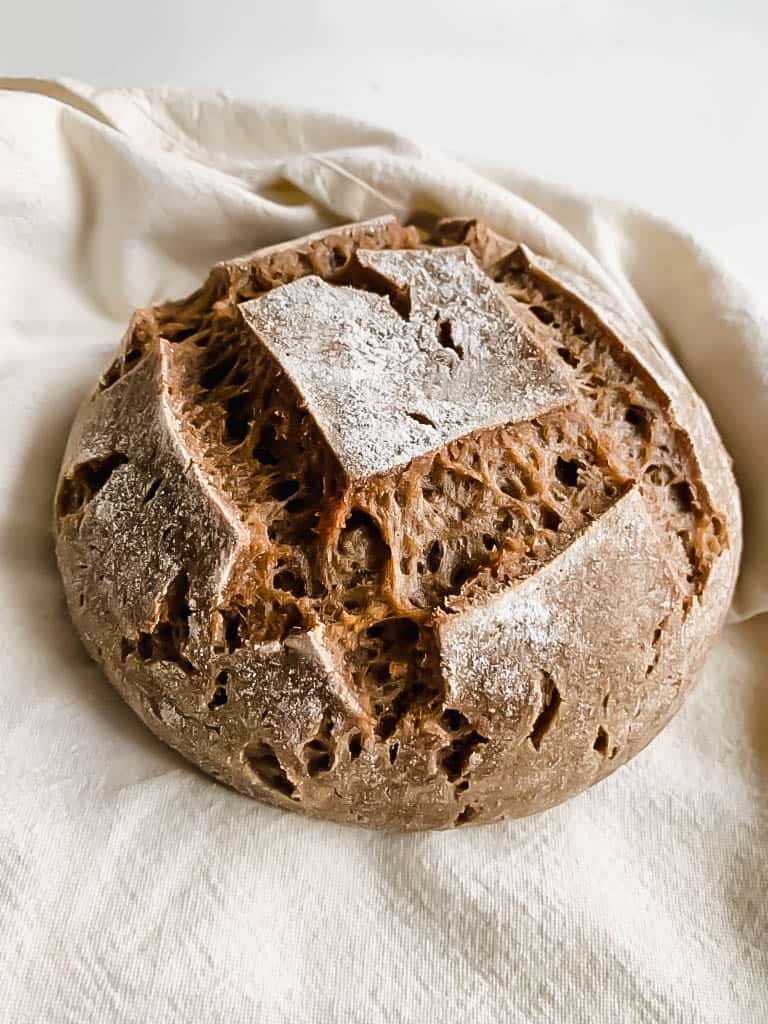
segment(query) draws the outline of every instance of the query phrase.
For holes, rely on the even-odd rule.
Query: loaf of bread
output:
[[[332,230],[217,266],[193,296],[135,313],[118,354],[75,419],[54,502],[57,554],[72,618],[88,649],[129,705],[160,738],[219,780],[279,807],[369,827],[411,830],[490,822],[543,810],[601,780],[643,748],[678,709],[729,608],[741,544],[738,496],[727,456],[703,402],[655,338],[592,283],[469,220],[441,221],[426,231],[385,218]]]

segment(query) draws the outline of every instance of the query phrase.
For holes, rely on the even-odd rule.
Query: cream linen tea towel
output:
[[[768,715],[764,671],[768,651],[768,489],[763,450],[768,433],[768,323],[745,293],[691,239],[640,211],[567,193],[508,170],[484,175],[384,131],[351,121],[218,98],[132,91],[98,92],[76,83],[5,82],[0,95],[0,406],[4,423],[0,470],[0,729],[4,778],[0,793],[0,1022],[4,1024],[334,1022],[656,1022],[763,1024],[768,1018]],[[231,793],[194,770],[143,729],[88,660],[66,616],[48,536],[52,490],[69,422],[136,306],[185,293],[220,259],[344,221],[416,209],[476,214],[500,231],[604,283],[660,332],[708,402],[735,462],[745,504],[745,556],[733,619],[683,711],[646,752],[599,787],[542,816],[480,829],[402,837],[366,833],[286,815]]]

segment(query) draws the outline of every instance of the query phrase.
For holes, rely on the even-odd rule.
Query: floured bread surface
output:
[[[78,415],[69,440],[56,496],[57,552],[72,617],[89,650],[134,710],[165,741],[220,780],[274,805],[340,821],[391,829],[442,828],[529,814],[559,802],[606,776],[649,742],[679,706],[728,609],[741,550],[738,498],[727,457],[705,408],[658,344],[592,285],[471,221],[443,221],[428,232],[385,219],[340,228],[219,265],[192,297],[135,314],[117,356]]]
[[[331,284],[313,275],[270,291],[240,306],[244,319],[291,382],[349,478],[360,479],[386,473],[477,429],[526,420],[568,401],[570,393],[563,374],[533,340],[521,317],[517,317],[467,247],[423,250],[361,251],[356,259],[362,270],[377,272],[367,283],[378,284],[384,295],[354,287]]]

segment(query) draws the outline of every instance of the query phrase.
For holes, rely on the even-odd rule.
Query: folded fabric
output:
[[[366,124],[214,96],[88,88],[78,82],[0,82],[0,400],[4,425],[0,470],[0,720],[5,782],[0,793],[0,1018],[9,1022],[260,1021],[593,1021],[756,1022],[768,1019],[768,719],[763,670],[768,647],[768,489],[762,447],[768,434],[768,317],[693,239],[643,211],[566,192],[512,170],[472,168]],[[216,260],[338,223],[391,212],[403,218],[420,211],[476,215],[500,231],[604,284],[668,345],[707,402],[734,460],[745,512],[745,552],[732,620],[685,709],[644,754],[597,788],[544,816],[454,833],[393,837],[315,823],[272,810],[223,789],[159,744],[138,722],[88,661],[66,616],[48,535],[52,490],[73,411],[116,343],[133,308],[193,290]]]

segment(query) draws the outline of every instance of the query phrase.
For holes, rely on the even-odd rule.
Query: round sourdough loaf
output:
[[[443,221],[426,231],[385,218],[328,231],[219,265],[193,296],[135,313],[116,358],[82,407],[69,438],[54,505],[57,553],[71,614],[84,642],[128,704],[159,737],[219,780],[278,807],[371,827],[424,830],[537,813],[594,784],[639,752],[678,709],[722,622],[734,587],[740,548],[740,512],[728,458],[705,407],[665,350],[595,285],[470,220]]]

